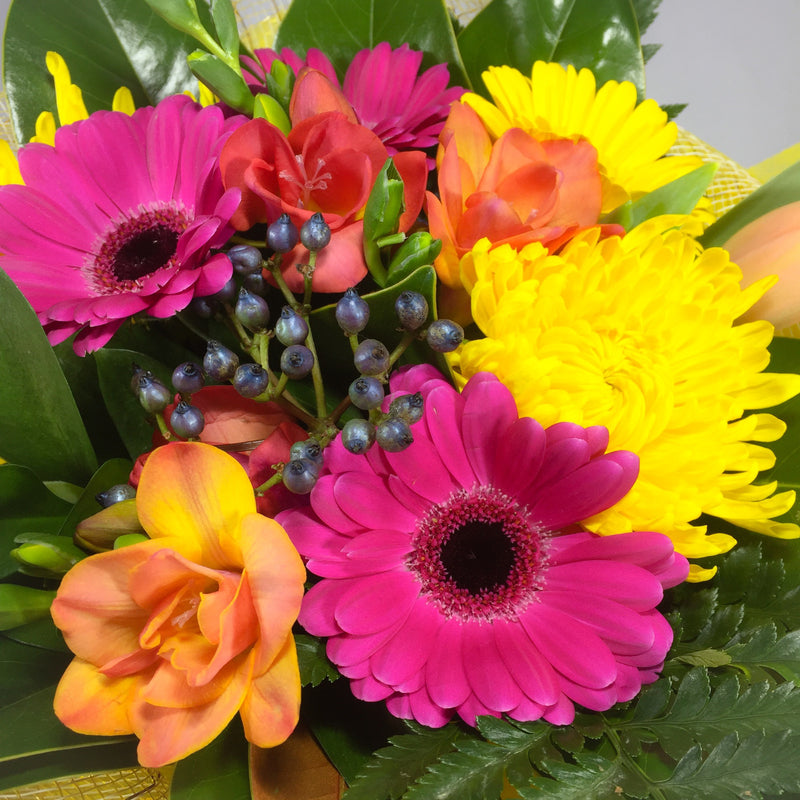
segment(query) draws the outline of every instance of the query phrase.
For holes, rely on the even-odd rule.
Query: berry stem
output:
[[[173,441],[176,437],[171,432],[165,420],[163,412],[155,413],[155,419],[161,434],[167,441]]]
[[[271,259],[266,262],[266,267],[269,271],[287,302],[297,313],[301,313],[301,305],[295,296],[291,291],[288,286],[277,263]]]
[[[262,494],[282,481],[282,474],[283,464],[273,465],[276,470],[272,476],[255,490],[256,494]]]
[[[417,332],[413,331],[406,331],[401,340],[391,353],[389,363],[391,368],[409,347],[418,337]]]

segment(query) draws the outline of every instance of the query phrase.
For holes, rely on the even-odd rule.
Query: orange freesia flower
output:
[[[492,245],[508,244],[517,249],[537,240],[553,251],[580,229],[597,224],[601,211],[601,180],[595,148],[588,141],[560,139],[541,141],[519,128],[510,128],[494,141],[476,112],[467,105],[455,103],[441,134],[437,159],[439,198],[429,191],[425,198],[431,234],[443,241],[441,253],[435,264],[441,281],[452,289],[462,289],[462,277],[466,283],[475,282],[460,272],[460,259],[482,238],[488,238]]]
[[[766,293],[741,317],[745,321],[764,319],[772,323],[779,334],[797,333],[789,330],[800,322],[800,232],[800,202],[793,202],[770,211],[737,231],[723,246],[730,252],[731,258],[741,269],[743,274],[742,286],[746,287],[767,276],[778,275],[778,286]]]
[[[55,713],[69,727],[81,733],[104,735],[135,733],[139,738],[138,758],[143,766],[156,767],[181,759],[210,743],[239,712],[248,741],[265,748],[285,741],[298,722],[300,683],[292,626],[299,611],[305,576],[303,563],[280,524],[257,513],[251,483],[241,466],[228,454],[203,443],[173,443],[155,450],[142,471],[137,497],[139,519],[151,540],[87,558],[66,574],[52,607],[53,618],[75,656],[60,681],[54,701]]]

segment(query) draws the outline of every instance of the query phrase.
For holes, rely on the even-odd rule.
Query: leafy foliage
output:
[[[302,685],[317,686],[324,681],[334,681],[338,679],[339,674],[335,667],[328,659],[325,652],[325,640],[304,634],[295,634],[295,639],[297,650]]]

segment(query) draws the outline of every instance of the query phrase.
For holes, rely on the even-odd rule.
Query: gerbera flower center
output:
[[[99,238],[87,260],[84,271],[94,291],[100,294],[114,294],[141,288],[141,279],[173,263],[181,233],[187,228],[191,221],[191,217],[187,210],[176,203],[168,203],[118,220]]]
[[[490,620],[497,617],[513,617],[533,599],[546,565],[546,547],[547,533],[531,522],[526,508],[492,486],[477,486],[469,490],[455,491],[445,502],[431,508],[419,521],[413,539],[414,548],[406,563],[420,581],[423,591],[444,614],[468,620]]]

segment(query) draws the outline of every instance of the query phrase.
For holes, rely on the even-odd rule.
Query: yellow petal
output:
[[[256,510],[254,491],[246,472],[235,459],[217,448],[198,442],[179,442],[160,447],[148,457],[142,472],[137,493],[137,507],[141,523],[151,538],[169,537],[178,541],[177,550],[191,560],[214,569],[241,569],[242,557],[239,543],[241,519]]]
[[[64,60],[59,53],[48,51],[46,55],[46,65],[48,70],[54,78],[57,109],[61,127],[77,121],[87,119],[89,115],[82,98],[81,90],[75,85],[71,83],[70,73]]]

